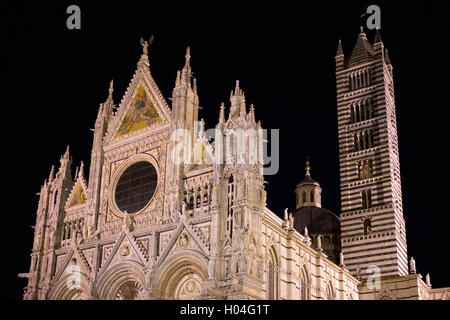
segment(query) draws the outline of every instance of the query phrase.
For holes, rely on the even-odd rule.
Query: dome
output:
[[[293,212],[294,222],[294,227],[298,232],[303,233],[305,226],[308,228],[308,232],[312,234],[340,234],[340,218],[330,211],[326,209],[320,207],[310,206],[304,206],[297,209]]]

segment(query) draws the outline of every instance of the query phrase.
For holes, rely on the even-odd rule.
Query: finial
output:
[[[68,159],[69,155],[69,149],[70,151],[69,145],[68,145],[65,152],[63,156],[63,159]]]
[[[111,80],[109,90],[109,97],[107,98],[112,99],[113,89],[114,91],[113,86],[113,80]]]
[[[336,57],[339,56],[344,55],[342,45],[341,39],[339,39],[338,43],[337,54],[336,52]]]
[[[431,287],[430,275],[431,274],[427,273],[426,278],[426,283],[428,287]]]
[[[364,33],[364,29],[363,26],[360,26],[360,33]]]
[[[54,178],[54,165],[52,165],[48,180],[50,184],[53,180]]]
[[[235,95],[240,95],[239,80],[236,80],[236,82]]]
[[[225,106],[223,102],[222,102],[220,107],[219,122],[220,123],[224,123],[225,121]]]
[[[84,164],[82,160],[80,166],[78,173],[78,177],[80,178],[83,177],[84,169]]]
[[[189,66],[190,62],[190,47],[188,46],[186,50],[185,61],[185,66]]]
[[[252,103],[250,106],[250,116],[253,121],[255,120],[255,113],[254,106]]]
[[[193,89],[194,93],[197,93],[197,83],[196,78],[193,78]]]
[[[307,175],[309,176],[310,174],[310,170],[311,170],[309,157],[307,157],[306,160],[306,164],[305,168],[306,174]]]

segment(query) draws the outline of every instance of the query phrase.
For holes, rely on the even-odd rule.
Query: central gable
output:
[[[126,91],[110,125],[104,141],[105,145],[118,142],[135,136],[151,128],[165,125],[171,123],[172,113],[162,94],[151,75],[149,70],[147,57],[143,55],[138,63],[138,67]]]
[[[138,88],[129,108],[123,119],[121,124],[113,137],[116,138],[132,133],[138,130],[146,128],[152,126],[153,124],[161,122],[162,120],[156,108],[150,99],[149,96],[141,83]]]

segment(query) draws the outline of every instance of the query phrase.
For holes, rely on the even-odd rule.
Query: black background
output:
[[[20,299],[27,280],[16,278],[19,272],[28,272],[37,204],[39,189],[53,164],[58,168],[60,158],[69,144],[74,158],[73,170],[83,160],[88,173],[93,127],[99,104],[106,99],[110,80],[115,79],[114,99],[118,105],[130,81],[141,53],[139,38],[154,35],[155,39],[149,50],[151,73],[166,99],[170,97],[177,71],[183,67],[186,46],[191,46],[191,65],[197,79],[201,110],[207,129],[217,124],[220,102],[225,101],[228,107],[229,94],[238,78],[248,103],[254,103],[256,116],[265,129],[280,128],[280,170],[276,176],[267,176],[268,207],[280,216],[286,206],[291,210],[295,207],[294,187],[303,178],[305,157],[310,155],[313,177],[322,184],[322,205],[339,215],[340,205],[336,97],[334,62],[338,39],[342,39],[345,55],[350,54],[364,19],[360,17],[370,4],[378,4],[382,11],[381,37],[390,54],[394,72],[403,196],[409,255],[414,257],[420,274],[430,273],[433,287],[450,286],[448,248],[449,213],[448,204],[449,161],[447,156],[448,138],[448,23],[443,2],[322,2],[277,2],[264,3],[214,2],[128,1],[120,4],[58,1],[59,3],[3,4],[1,21],[2,89],[0,96],[2,143],[2,206],[1,229],[3,250],[1,256],[2,280],[0,292],[2,298]],[[68,30],[66,9],[71,3],[81,6],[81,30]],[[374,34],[369,29],[368,37],[372,42]]]

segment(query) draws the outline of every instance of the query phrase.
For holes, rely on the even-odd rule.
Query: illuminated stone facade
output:
[[[186,54],[184,67],[176,76],[170,108],[151,75],[146,42],[142,42],[144,49],[135,73],[118,107],[114,104],[112,81],[107,100],[100,105],[95,125],[89,175],[86,181],[83,162],[72,176],[69,147],[61,158],[58,170],[52,169],[40,192],[30,270],[21,276],[29,278],[23,299],[298,299],[307,300],[328,299],[351,300],[356,299],[446,298],[446,290],[434,291],[415,274],[388,281],[383,279],[379,290],[370,290],[345,268],[342,253],[339,263],[328,258],[319,241],[313,244],[306,230],[296,230],[294,216],[286,211],[283,220],[267,208],[263,172],[261,123],[256,121],[254,106],[248,107],[238,81],[231,94],[229,111],[225,113],[225,104],[220,107],[214,146],[207,140],[203,121],[198,121],[199,102],[196,81],[192,76],[189,48]],[[244,143],[240,143],[237,136],[224,133],[240,131],[257,133]],[[408,293],[400,292],[398,284],[407,280]],[[311,205],[320,206],[320,187],[316,186],[318,199]],[[176,154],[188,159],[181,163],[174,161]],[[220,148],[216,141],[226,141]]]

